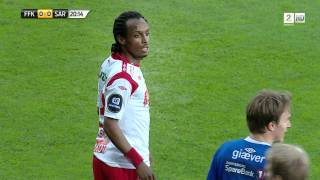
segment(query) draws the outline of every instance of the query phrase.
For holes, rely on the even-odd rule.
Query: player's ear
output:
[[[269,122],[266,128],[270,131],[274,131],[276,126],[276,122],[272,121],[270,122]]]
[[[126,43],[126,39],[123,37],[119,35],[117,37],[118,42],[122,45],[125,45]]]

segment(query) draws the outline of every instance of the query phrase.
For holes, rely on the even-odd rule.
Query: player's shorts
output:
[[[93,156],[93,168],[94,180],[138,180],[138,176],[135,169],[129,169],[113,167],[109,166],[100,160]]]

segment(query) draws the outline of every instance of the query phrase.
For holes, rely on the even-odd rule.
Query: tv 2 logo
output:
[[[284,13],[284,24],[294,24],[305,23],[305,13]]]

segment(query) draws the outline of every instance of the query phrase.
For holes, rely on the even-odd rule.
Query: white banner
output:
[[[74,18],[72,19],[77,18],[86,18],[86,17],[90,11],[91,10],[75,10],[69,9],[68,12],[68,18]]]

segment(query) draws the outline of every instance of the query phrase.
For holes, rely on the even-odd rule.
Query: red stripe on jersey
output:
[[[131,84],[132,88],[131,95],[133,94],[138,87],[139,86],[137,82],[134,81],[130,75],[126,72],[122,72],[115,74],[110,80],[107,84],[107,87],[111,85],[115,80],[123,78],[121,79],[125,79]]]
[[[125,56],[120,54],[120,53],[113,52],[112,55],[111,55],[113,59],[115,59],[123,61],[123,62],[131,64],[128,58],[128,57]],[[140,65],[138,64],[132,64],[135,66],[140,67]]]
[[[105,94],[101,93],[101,98],[100,96],[102,103],[102,107],[100,109],[100,115],[104,115],[105,99],[104,95]]]

